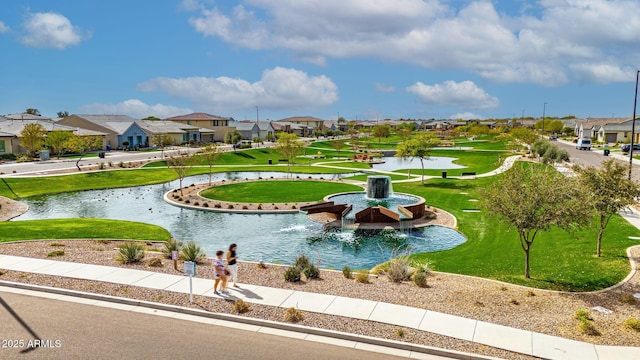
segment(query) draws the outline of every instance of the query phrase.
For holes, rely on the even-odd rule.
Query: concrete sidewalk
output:
[[[286,308],[293,307],[306,311],[373,321],[421,330],[511,351],[547,359],[615,360],[622,359],[640,359],[640,348],[596,345],[499,325],[422,309],[374,301],[245,284],[239,289],[230,288],[230,294],[219,296],[213,294],[213,280],[197,278],[193,279],[193,295],[216,297],[232,300],[241,298],[244,302]],[[189,280],[187,276],[167,274],[115,267],[4,255],[0,255],[0,268],[2,269],[113,283],[117,284],[143,287],[189,294]]]

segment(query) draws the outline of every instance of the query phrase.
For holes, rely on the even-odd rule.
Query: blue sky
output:
[[[305,115],[334,120],[340,115],[347,119],[448,118],[541,117],[544,108],[548,116],[619,117],[632,116],[636,74],[640,62],[640,1],[569,0],[513,1],[417,0],[137,0],[81,1],[24,0],[0,2],[0,114],[18,113],[29,107],[38,108],[44,116],[55,117],[56,112],[125,114],[136,117],[157,116],[162,118],[197,111],[240,119],[260,120]]]

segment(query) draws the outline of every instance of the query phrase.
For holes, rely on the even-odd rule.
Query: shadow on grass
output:
[[[427,188],[450,189],[457,189],[462,190],[476,188],[476,186],[466,181],[465,182],[459,181],[436,180],[424,184],[421,186]]]
[[[251,155],[246,153],[247,152],[233,152],[233,155],[250,159],[256,159],[255,157]]]

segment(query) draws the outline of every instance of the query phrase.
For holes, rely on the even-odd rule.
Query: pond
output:
[[[168,183],[137,187],[68,193],[30,198],[23,201],[29,205],[29,211],[13,221],[58,218],[102,218],[137,221],[159,225],[169,230],[175,238],[186,241],[193,240],[200,244],[209,256],[213,256],[216,250],[227,250],[229,243],[238,243],[238,253],[241,260],[260,261],[290,264],[300,255],[305,254],[313,261],[320,261],[321,267],[340,269],[346,265],[354,269],[370,268],[393,257],[400,251],[426,252],[450,249],[467,240],[455,230],[437,226],[403,232],[384,232],[380,234],[359,233],[352,231],[325,231],[322,225],[308,220],[305,214],[232,214],[179,208],[162,201],[164,193],[179,186],[177,180]],[[214,174],[213,181],[231,179],[283,177],[287,174],[272,172],[236,172]],[[184,184],[208,182],[208,174],[185,178]],[[341,175],[298,174],[302,178],[333,178]]]
[[[373,169],[380,170],[392,171],[406,169],[421,169],[421,163],[419,158],[386,157],[383,157],[384,163],[373,164]],[[441,169],[445,170],[450,169],[459,169],[467,167],[465,166],[459,165],[452,162],[458,159],[450,157],[430,157],[424,160],[424,169]]]

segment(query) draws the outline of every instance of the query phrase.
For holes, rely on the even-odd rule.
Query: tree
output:
[[[57,158],[60,159],[61,154],[65,151],[66,147],[65,146],[67,141],[72,137],[73,133],[69,131],[59,130],[55,130],[48,133],[45,141],[45,145],[52,148],[57,155]]]
[[[233,146],[234,150],[236,149],[235,144],[242,140],[242,136],[240,132],[237,130],[235,130],[230,132],[226,133],[224,139],[225,143],[234,145]]]
[[[262,138],[259,136],[255,136],[252,138],[252,142],[256,144],[262,145],[264,143]]]
[[[37,151],[42,149],[45,143],[47,132],[45,128],[41,124],[33,123],[27,123],[24,127],[20,134],[20,144],[26,149],[29,156],[33,157]]]
[[[160,133],[158,134],[154,134],[152,137],[152,143],[154,144],[161,149],[161,156],[163,160],[164,158],[164,151],[165,147],[172,145],[173,145],[173,138],[168,134],[164,133]]]
[[[476,136],[486,135],[489,134],[489,127],[486,125],[480,125],[476,124],[471,126],[470,127],[468,131],[469,135]]]
[[[406,123],[399,125],[396,129],[396,133],[405,141],[409,139],[413,131],[415,131],[415,123],[411,122],[412,123]]]
[[[531,145],[538,139],[538,135],[534,131],[529,128],[523,127],[515,127],[510,133],[514,140],[527,145]]]
[[[211,185],[212,179],[212,175],[214,162],[218,159],[221,154],[218,150],[217,146],[213,144],[205,146],[202,150],[201,156],[209,166],[209,185]]]
[[[331,142],[331,145],[336,152],[338,153],[338,157],[340,156],[340,152],[342,148],[345,144],[347,142],[343,139],[336,139]]]
[[[525,278],[530,280],[530,251],[538,232],[546,231],[555,226],[567,230],[576,225],[586,224],[591,217],[589,207],[585,206],[580,187],[576,183],[576,179],[566,177],[549,167],[530,164],[516,164],[509,172],[499,178],[493,186],[488,187],[482,191],[484,204],[490,215],[499,217],[518,232],[518,237],[521,247],[525,253]]]
[[[57,117],[60,118],[68,117],[69,116],[69,112],[67,111],[58,111],[57,113]]]
[[[388,125],[375,125],[373,129],[373,136],[378,137],[378,141],[381,142],[381,138],[383,137],[388,138],[391,133],[392,128]]]
[[[299,139],[297,135],[292,133],[287,133],[281,132],[278,136],[276,151],[287,160],[287,164],[288,166],[287,171],[290,175],[290,166],[293,161],[298,153],[299,153],[303,146],[298,140]]]
[[[265,140],[271,142],[276,139],[275,138],[275,137],[273,133],[272,132],[268,132],[265,137]]]
[[[161,120],[161,119],[155,116],[148,116],[142,119],[143,120]]]
[[[422,170],[422,174],[421,183],[424,184],[424,159],[428,159],[431,150],[440,142],[438,138],[434,137],[431,133],[422,132],[417,134],[414,138],[404,141],[398,145],[396,156],[401,157],[417,157],[420,159]]]
[[[80,172],[81,170],[79,163],[87,151],[101,148],[103,140],[101,136],[81,136],[73,133],[65,143],[64,147],[72,152],[76,153],[80,155],[77,159],[76,166]]]
[[[579,179],[581,186],[585,189],[589,202],[597,214],[599,221],[599,229],[597,239],[597,246],[596,253],[599,258],[601,255],[601,245],[603,233],[612,215],[616,214],[625,208],[635,203],[635,198],[640,196],[640,186],[636,183],[627,179],[626,172],[628,168],[612,158],[602,162],[600,169],[591,166],[586,168],[578,166],[574,167]]]
[[[38,109],[34,108],[27,108],[25,111],[25,113],[32,115],[39,116],[41,116],[41,114]]]
[[[175,156],[170,156],[167,160],[167,165],[175,171],[179,179],[180,195],[183,196],[183,181],[192,167],[193,167],[193,157],[186,153],[182,153]]]

